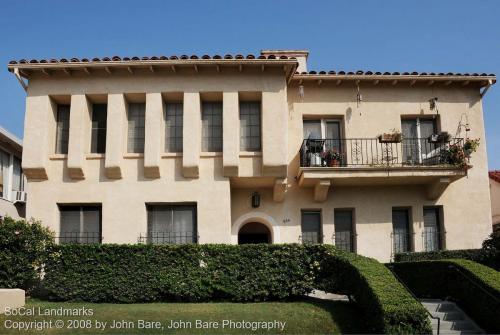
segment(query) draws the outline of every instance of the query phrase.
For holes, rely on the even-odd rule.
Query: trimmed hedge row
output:
[[[222,300],[237,301],[263,301],[304,295],[316,287],[332,292],[340,292],[351,295],[364,311],[372,333],[430,333],[431,329],[425,310],[404,288],[384,265],[372,259],[338,251],[331,246],[317,245],[289,245],[108,245],[58,245],[52,247],[45,268],[43,288],[51,300],[79,300],[95,302],[142,302],[171,300],[194,301]]]
[[[393,263],[393,267],[398,275],[417,296],[431,298],[450,298],[456,301],[482,327],[487,331],[493,333],[500,333],[500,320],[498,316],[500,309],[500,272],[485,266],[466,259],[452,259],[444,260]],[[471,278],[474,283],[466,278]]]
[[[42,226],[40,222],[19,220],[18,222],[9,217],[5,217],[0,222],[0,288],[20,288],[29,291],[38,284],[40,277],[40,271],[46,252],[46,246],[52,244],[53,238],[49,230]]]

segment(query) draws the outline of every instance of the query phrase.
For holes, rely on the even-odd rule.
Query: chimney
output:
[[[294,57],[297,59],[298,63],[297,72],[307,72],[307,59],[309,52],[306,50],[261,50],[261,55],[265,56],[274,55],[278,57],[281,56]]]

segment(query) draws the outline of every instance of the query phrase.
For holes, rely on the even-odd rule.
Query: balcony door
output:
[[[317,155],[326,150],[334,150],[340,153],[342,152],[342,143],[341,120],[331,119],[322,119],[318,120],[303,120],[303,133],[307,152],[312,154]],[[317,161],[318,158],[312,157],[312,161]],[[319,165],[319,162],[315,163],[311,165]]]
[[[406,119],[402,120],[402,131],[403,139],[402,143],[403,163],[413,165],[425,163],[432,155],[433,148],[435,147],[426,140],[437,131],[436,120],[434,119],[428,119],[416,118],[414,119]]]

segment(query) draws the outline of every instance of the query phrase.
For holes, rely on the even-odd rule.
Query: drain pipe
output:
[[[20,68],[16,68],[18,67],[14,68],[14,73],[17,79],[25,91],[27,93],[28,85],[23,79],[20,74],[19,69]]]

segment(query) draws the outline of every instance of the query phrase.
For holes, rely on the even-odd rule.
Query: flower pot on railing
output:
[[[429,135],[428,142],[431,143],[449,143],[451,140],[451,135],[447,132],[442,132],[438,134],[434,134],[430,136]]]
[[[385,133],[383,134],[378,136],[378,139],[380,143],[400,143],[402,140],[402,134],[400,133]]]

